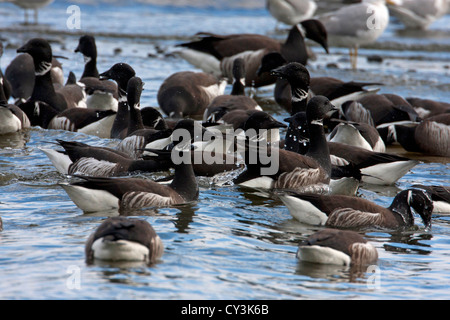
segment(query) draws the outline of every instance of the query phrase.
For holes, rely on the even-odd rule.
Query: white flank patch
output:
[[[78,129],[78,132],[83,133],[89,135],[93,135],[98,137],[107,139],[111,137],[111,131],[116,115],[114,114],[109,116],[108,116],[98,121],[92,123],[82,128]]]
[[[413,160],[407,161],[399,161],[395,162],[378,164],[370,167],[361,169],[362,177],[362,181],[367,183],[379,185],[392,185],[407,173],[411,169],[419,163],[419,161]]]
[[[62,174],[67,175],[68,173],[69,167],[72,163],[72,162],[69,157],[65,154],[64,154],[52,149],[39,149],[44,153],[45,153],[52,163],[55,168]]]
[[[222,74],[220,68],[220,61],[213,56],[209,54],[203,53],[195,50],[189,49],[185,49],[175,52],[178,54],[184,59],[194,66],[197,67],[207,73],[211,73],[219,78]]]
[[[20,121],[8,108],[0,107],[0,134],[4,134],[16,132],[22,129],[22,125]]]
[[[249,180],[239,184],[241,186],[252,188],[261,189],[270,189],[273,187],[274,181],[272,178],[266,176],[262,176],[254,179]]]
[[[72,185],[66,184],[59,184],[64,189],[71,199],[79,208],[85,212],[97,212],[108,211],[112,210],[119,209],[119,199],[107,191],[90,189],[79,186]]]
[[[321,211],[316,207],[309,202],[298,198],[293,196],[285,195],[280,195],[280,200],[285,204],[293,218],[303,223],[313,225],[324,225],[328,218],[326,214]]]
[[[149,249],[141,244],[133,241],[124,240],[110,241],[99,238],[92,245],[93,255],[95,259],[111,261],[148,261],[149,257]]]
[[[324,247],[316,245],[310,246],[299,246],[297,253],[297,258],[302,261],[324,264],[331,264],[336,265],[349,266],[351,262],[351,258],[346,254],[342,252],[328,247]]]

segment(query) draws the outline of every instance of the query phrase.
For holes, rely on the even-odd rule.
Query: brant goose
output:
[[[296,257],[301,261],[323,264],[330,264],[348,266],[362,266],[376,263],[378,259],[378,253],[376,248],[366,240],[357,232],[349,230],[342,230],[326,228],[318,231],[310,236],[299,244]]]
[[[339,123],[332,131],[328,136],[327,140],[331,142],[337,142],[351,145],[359,147],[368,150],[378,152],[385,152],[386,150],[385,144],[379,133],[376,128],[366,123],[348,122],[339,121]]]
[[[279,22],[289,25],[294,25],[311,18],[314,14],[317,8],[317,3],[313,0],[266,0],[266,8],[271,15],[273,17]]]
[[[289,123],[285,139],[280,142],[280,148],[301,154],[306,154],[309,147],[309,134],[306,115],[306,112],[299,112],[295,115],[285,119],[285,121]],[[359,187],[360,182],[362,178],[360,169],[350,162],[348,165],[342,165],[332,164],[330,187],[330,194],[336,194],[355,195]]]
[[[99,73],[97,67],[97,49],[94,36],[88,35],[84,35],[80,37],[78,45],[75,51],[83,54],[85,62],[84,70],[80,80],[85,86],[85,90],[88,95],[86,104],[88,108],[101,109],[109,109],[117,111],[118,105],[118,91],[117,84],[112,81],[99,79]]]
[[[437,186],[433,185],[429,186],[421,185],[412,185],[412,188],[416,188],[424,190],[428,193],[431,198],[433,202],[433,213],[438,214],[447,213],[445,214],[450,214],[450,186]]]
[[[406,151],[423,153],[429,155],[446,157],[450,157],[450,113],[446,113],[427,118],[421,122],[410,125],[395,125],[395,132],[396,140]]]
[[[128,82],[131,78],[135,76],[135,72],[133,68],[129,65],[125,63],[117,63],[108,70],[100,74],[100,79],[105,80],[109,79],[113,80],[117,83],[118,89],[118,94],[119,98],[118,109],[111,131],[110,137],[113,139],[122,139],[126,136],[128,132],[127,128],[129,123],[129,108],[126,95],[128,86]]]
[[[214,122],[218,120],[213,116],[217,113],[222,114],[227,111],[236,109],[251,110],[262,110],[262,109],[255,100],[245,95],[245,69],[244,60],[239,58],[234,60],[233,69],[233,83],[231,92],[227,95],[225,94],[215,97],[207,107],[203,116],[203,121],[207,121]]]
[[[63,152],[47,149],[41,149],[49,158],[57,170],[61,173],[67,175],[80,175],[98,177],[108,177],[128,175],[135,172],[147,172],[168,171],[171,167],[170,161],[157,160],[135,160],[126,154],[117,150],[111,148],[90,146],[86,144],[78,142],[57,140],[58,144],[65,150]]]
[[[303,223],[315,225],[323,225],[331,227],[344,228],[382,228],[391,229],[408,228],[414,226],[414,218],[411,207],[421,218],[426,229],[430,227],[433,207],[432,201],[425,191],[417,189],[409,189],[401,191],[397,194],[388,208],[383,207],[366,199],[352,196],[337,195],[304,194],[293,192],[287,192],[280,195],[280,199],[286,206],[293,217],[297,220]]]
[[[407,173],[411,169],[419,163],[419,161],[388,153],[370,151],[362,148],[336,142],[328,142],[328,146],[330,154],[331,162],[333,166],[345,166],[350,165],[362,172],[361,181],[368,183],[380,185],[392,185]],[[305,154],[309,148],[309,134],[305,114],[299,113],[288,119],[293,124],[289,126],[284,143],[284,148],[288,150],[302,154]]]
[[[33,59],[28,53],[22,53],[14,58],[7,67],[5,71],[5,76],[7,79],[11,86],[11,95],[15,100],[15,104],[19,104],[28,100],[33,92],[35,81],[35,71]],[[64,79],[62,67],[58,60],[54,56],[52,59],[51,77],[52,81],[56,88],[61,87],[64,83]]]
[[[192,165],[189,160],[186,164],[183,160],[178,164],[174,164],[175,172],[174,178],[171,183],[167,185],[163,185],[151,180],[136,178],[112,178],[75,176],[81,178],[81,181],[61,185],[71,199],[79,208],[85,212],[97,212],[99,211],[135,209],[146,207],[157,207],[170,206],[195,201],[198,197],[199,191],[198,186]],[[163,157],[164,160],[170,160],[172,152],[167,152],[163,153],[158,153],[158,158]]]
[[[345,6],[333,12],[326,13],[316,18],[324,24],[328,34],[330,45],[337,46],[342,46],[349,47],[350,61],[353,69],[357,69],[357,64],[358,50],[359,46],[373,43],[381,36],[388,25],[389,21],[389,12],[386,3],[394,3],[394,0],[362,0],[362,3],[358,3]]]
[[[399,3],[389,5],[389,9],[392,15],[399,19],[402,24],[407,28],[418,29],[427,29],[431,24],[445,15],[446,15],[449,8],[449,2],[445,0],[431,0],[427,1],[425,7],[423,1],[417,0],[400,0]]]
[[[150,265],[156,262],[162,256],[164,249],[163,243],[152,226],[145,220],[135,218],[119,217],[110,217],[101,223],[95,231],[89,237],[85,245],[85,256],[87,264],[92,264],[96,259],[107,261],[142,261]]]
[[[443,113],[450,113],[450,103],[440,102],[442,101],[436,101],[428,99],[425,99],[414,97],[405,98],[422,119]]]
[[[316,20],[306,20],[292,27],[285,42],[281,43],[277,40],[264,35],[256,34],[242,34],[220,35],[208,33],[197,33],[201,38],[200,40],[177,45],[186,48],[180,52],[181,57],[202,70],[219,76],[223,75],[223,67],[221,67],[221,61],[225,58],[230,58],[239,54],[245,54],[247,60],[257,59],[257,63],[252,63],[252,71],[246,63],[246,86],[258,86],[251,81],[255,79],[255,73],[261,60],[262,56],[273,51],[279,52],[287,62],[299,62],[306,65],[308,59],[308,55],[304,39],[305,37],[318,43],[328,52],[327,37],[327,32],[321,23]],[[227,73],[230,80],[231,74],[232,63],[230,60],[227,64],[229,69]],[[276,80],[272,76],[272,83]],[[259,51],[265,51],[262,55]]]
[[[109,138],[112,125],[115,118],[115,112],[111,110],[98,111],[93,109],[72,108],[59,112],[46,103],[39,101],[29,101],[18,106],[28,116],[31,126],[40,126],[41,128],[48,129],[63,130],[83,133],[98,136],[102,138]]]
[[[17,106],[12,104],[8,104],[4,91],[3,81],[4,79],[0,77],[0,135],[4,134],[13,133],[29,127],[31,126],[30,122],[26,114]]]
[[[64,91],[56,92],[51,78],[52,60],[52,50],[50,45],[47,40],[39,38],[35,38],[30,40],[23,46],[16,50],[19,53],[28,53],[33,59],[35,75],[34,87],[31,96],[26,102],[42,101],[48,104],[57,111],[62,111],[72,107],[80,101],[73,101],[73,96]],[[82,90],[77,85],[77,90]]]
[[[203,116],[205,110],[214,98],[223,94],[227,83],[226,79],[218,80],[214,75],[202,72],[182,71],[171,75],[163,81],[158,91],[157,97],[158,103],[162,111],[171,118],[182,118],[186,116]]]
[[[322,123],[324,115],[334,109],[327,97],[317,96],[309,101],[307,108],[307,115],[309,131],[311,135],[311,146],[305,155],[271,146],[267,147],[267,155],[261,154],[260,150],[252,150],[251,144],[245,157],[246,170],[239,175],[234,181],[235,184],[254,188],[277,189],[294,189],[300,191],[328,192],[328,186],[330,181],[331,171],[330,157],[324,132]],[[254,160],[256,153],[259,156],[257,161]],[[270,173],[264,173],[263,170]]]

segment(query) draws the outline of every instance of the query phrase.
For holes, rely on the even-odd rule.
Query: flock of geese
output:
[[[386,146],[396,143],[408,151],[450,158],[450,104],[418,98],[404,98],[394,94],[377,94],[379,83],[347,82],[328,77],[312,78],[306,66],[309,56],[306,38],[316,42],[328,53],[328,47],[337,44],[351,47],[352,67],[356,68],[357,49],[361,45],[375,41],[387,26],[389,13],[384,0],[366,0],[313,19],[316,5],[313,1],[283,1],[267,0],[267,8],[276,19],[292,26],[284,42],[260,34],[237,34],[227,35],[199,33],[196,40],[178,44],[179,55],[203,71],[181,71],[168,76],[160,86],[157,96],[159,108],[140,108],[140,99],[144,84],[131,65],[119,61],[101,74],[97,69],[97,48],[93,35],[83,35],[73,49],[85,57],[84,71],[79,80],[73,73],[64,81],[62,70],[47,39],[33,38],[16,50],[18,54],[0,77],[0,135],[18,131],[34,126],[84,133],[118,141],[115,148],[91,146],[77,141],[55,140],[55,149],[41,149],[59,172],[73,177],[70,183],[61,183],[71,200],[85,212],[168,206],[196,201],[199,195],[198,176],[205,176],[220,184],[224,176],[230,178],[226,183],[264,191],[283,202],[293,217],[302,223],[325,226],[299,246],[297,258],[320,263],[365,265],[374,263],[379,258],[376,249],[359,234],[358,230],[375,227],[391,229],[409,228],[415,224],[414,214],[419,215],[425,228],[429,228],[435,212],[450,212],[450,188],[446,186],[414,186],[397,194],[389,207],[383,207],[355,195],[361,182],[382,185],[393,185],[420,161],[385,152]],[[150,264],[158,261],[164,250],[163,242],[148,222],[136,218],[112,217],[104,221],[86,243],[86,260],[142,260]],[[254,99],[246,94],[246,89],[261,87],[274,84],[274,100],[291,115],[282,122],[263,110]],[[132,177],[135,172],[173,172],[161,181]],[[379,25],[372,30],[366,26],[368,9]],[[413,19],[419,27],[426,27],[432,18],[428,15],[425,20]],[[413,0],[403,0],[403,4],[413,7]],[[228,85],[233,86],[229,95],[224,93]],[[420,15],[434,6],[422,7]],[[287,133],[280,138],[280,129]],[[444,1],[429,1],[438,4]]]

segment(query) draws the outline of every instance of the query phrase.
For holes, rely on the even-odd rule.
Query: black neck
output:
[[[235,80],[232,87],[231,95],[245,95],[245,87],[240,80],[241,79],[235,79]]]
[[[198,186],[192,164],[190,163],[186,164],[182,163],[175,166],[175,175],[173,180],[170,186],[176,191],[187,201],[191,201],[197,198],[199,193]],[[192,159],[190,156],[188,160]]]
[[[90,61],[85,64],[84,71],[82,75],[82,78],[88,77],[92,77],[99,78],[99,73],[97,69],[96,58],[90,58]]]
[[[330,154],[327,140],[326,139],[323,127],[321,124],[309,123],[308,127],[310,139],[310,145],[308,151],[305,155],[315,159],[326,172],[328,172],[328,175],[331,176],[331,165]]]
[[[305,65],[307,61],[308,56],[307,54],[306,47],[303,36],[295,25],[290,31],[287,39],[282,46],[281,51],[282,56],[287,60],[285,61],[293,62],[297,62],[301,63]]]

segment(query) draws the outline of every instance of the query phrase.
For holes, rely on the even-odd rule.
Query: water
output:
[[[450,219],[445,215],[434,217],[432,229],[426,232],[418,218],[416,229],[403,232],[388,232],[384,230],[370,230],[364,233],[379,251],[378,269],[356,273],[346,267],[322,266],[298,262],[295,255],[299,242],[320,228],[297,223],[278,199],[265,197],[251,190],[234,187],[218,187],[200,180],[201,191],[197,202],[171,208],[140,210],[126,213],[149,221],[163,240],[166,249],[161,260],[156,266],[108,264],[85,265],[84,244],[90,234],[105,218],[105,214],[84,214],[77,208],[58,184],[70,179],[59,174],[39,148],[54,148],[54,139],[77,140],[94,145],[113,146],[115,141],[74,133],[35,128],[22,133],[0,137],[0,213],[5,229],[0,234],[0,299],[321,299],[450,299]],[[129,1],[122,5],[107,6],[104,1],[94,5],[79,4],[82,12],[81,30],[68,30],[66,26],[68,2],[56,1],[40,13],[41,27],[22,26],[22,12],[11,4],[1,4],[0,9],[0,29],[6,49],[0,65],[3,71],[14,57],[16,48],[32,37],[44,35],[51,39],[55,54],[66,56],[69,60],[62,60],[65,74],[73,70],[79,77],[83,68],[83,57],[73,52],[81,34],[88,32],[97,35],[100,73],[117,62],[126,62],[133,66],[145,83],[142,106],[157,106],[156,94],[160,84],[168,75],[180,70],[195,70],[191,65],[171,54],[176,43],[187,40],[198,31],[213,31],[219,33],[248,32],[269,34],[282,39],[285,33],[275,30],[275,21],[265,12],[262,1],[252,1],[243,9],[235,2],[214,2],[216,7],[189,2],[190,6],[147,4]],[[331,48],[331,55],[325,55],[319,47],[312,47],[318,58],[307,66],[313,76],[327,75],[347,80],[375,81],[385,83],[380,92],[450,101],[450,29],[450,16],[446,16],[424,33],[406,33],[394,22],[376,45],[360,50],[360,71],[350,71],[346,48]],[[391,150],[424,161],[391,187],[360,186],[359,195],[387,207],[397,192],[416,183],[449,185],[449,159],[405,153],[399,148]],[[256,99],[280,121],[288,115],[273,102],[272,86],[256,91]],[[385,57],[382,64],[368,63],[365,56],[376,54]]]

